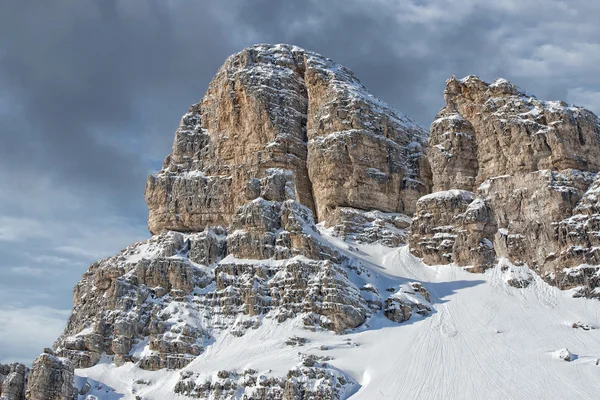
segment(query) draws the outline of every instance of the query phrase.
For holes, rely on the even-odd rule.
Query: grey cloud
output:
[[[112,254],[133,241],[147,237],[143,191],[145,174],[157,169],[170,150],[173,134],[181,115],[202,96],[210,79],[228,55],[254,43],[290,43],[314,50],[350,67],[371,91],[427,127],[442,104],[444,83],[449,76],[477,74],[488,80],[503,76],[542,98],[559,99],[576,102],[600,112],[600,76],[596,73],[600,55],[599,5],[596,1],[520,0],[487,1],[479,0],[396,1],[318,0],[285,2],[280,0],[164,1],[121,0],[33,1],[6,0],[0,14],[0,251],[0,302],[11,307],[29,309],[43,304],[60,310],[70,308],[72,286],[95,258]],[[33,356],[35,341],[28,350],[20,346],[21,359]],[[7,355],[7,345],[0,344],[0,354]]]

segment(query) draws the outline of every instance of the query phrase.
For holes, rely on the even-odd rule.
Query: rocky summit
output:
[[[559,398],[575,393],[564,360],[583,363],[577,374],[600,359],[600,338],[595,336],[599,302],[575,297],[600,298],[600,120],[590,111],[561,102],[542,101],[501,78],[489,84],[474,76],[446,81],[445,105],[431,125],[430,132],[372,95],[348,69],[321,55],[290,45],[255,45],[229,57],[213,78],[203,99],[189,108],[176,131],[172,151],[158,173],[148,176],[145,194],[151,238],[129,246],[116,255],[93,263],[74,289],[74,308],[62,336],[29,367],[20,364],[0,365],[0,399],[13,400],[198,398],[203,399],[246,399],[446,398],[457,399],[497,398],[478,390],[483,384],[508,391],[498,398],[521,398],[529,389],[513,383],[524,377],[541,385],[541,369],[558,378],[551,392]],[[548,363],[507,376],[504,361],[520,366],[542,358],[531,338],[539,336],[556,351],[548,355]],[[502,358],[497,355],[513,341],[528,348]],[[596,391],[595,385],[577,386],[580,399]],[[589,355],[578,357],[563,341],[572,341]],[[532,316],[542,316],[539,326],[531,324]],[[571,322],[559,326],[550,325],[560,318]],[[456,381],[464,383],[466,392],[456,390]],[[563,361],[552,370],[552,357]]]
[[[210,84],[204,99],[185,114],[177,131],[172,154],[168,156],[160,172],[148,178],[145,197],[150,211],[149,228],[154,234],[166,229],[188,232],[201,231],[207,226],[231,224],[238,208],[246,203],[248,196],[268,198],[270,193],[258,193],[254,179],[265,178],[273,168],[287,170],[291,177],[290,187],[296,194],[296,200],[310,210],[319,221],[326,221],[340,207],[410,214],[414,212],[416,199],[429,192],[431,179],[425,154],[427,132],[409,118],[373,96],[348,69],[322,56],[293,46],[281,45],[257,45],[231,56],[219,70]]]

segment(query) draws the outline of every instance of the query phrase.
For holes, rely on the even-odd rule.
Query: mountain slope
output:
[[[291,321],[281,324],[271,322],[240,338],[229,335],[218,342],[181,371],[146,372],[129,363],[118,368],[109,362],[99,364],[91,368],[77,371],[78,375],[90,377],[115,389],[114,398],[134,398],[134,393],[145,399],[159,399],[168,397],[178,381],[190,370],[194,381],[225,382],[217,376],[218,371],[242,372],[251,368],[266,376],[281,376],[302,360],[299,353],[331,357],[327,362],[357,383],[345,392],[352,399],[400,398],[405,399],[529,399],[562,398],[595,399],[599,391],[600,366],[596,365],[600,356],[600,306],[596,300],[575,299],[569,293],[550,286],[530,272],[534,282],[524,289],[514,288],[506,282],[517,268],[505,261],[483,274],[473,274],[455,266],[428,266],[411,256],[406,246],[394,249],[376,245],[349,244],[334,237],[328,237],[329,241],[344,251],[359,257],[374,277],[373,283],[381,287],[413,281],[422,282],[430,293],[434,314],[399,325],[376,315],[355,332],[339,335],[328,332],[309,332]],[[578,357],[569,363],[558,358],[556,352],[564,348]],[[307,338],[307,343],[301,346],[289,346],[284,343],[293,337]],[[135,384],[140,379],[151,383],[147,385]],[[584,328],[574,328],[572,324],[581,324]],[[586,330],[586,325],[597,329]]]
[[[145,195],[148,204],[150,239],[132,244],[114,256],[93,263],[74,289],[74,307],[62,336],[28,369],[21,365],[0,366],[0,400],[137,399],[185,398],[262,400],[267,399],[480,399],[597,398],[600,369],[600,302],[580,297],[597,297],[600,283],[596,241],[600,237],[597,169],[600,164],[600,120],[589,111],[562,103],[540,101],[502,79],[488,85],[475,76],[447,81],[446,104],[433,124],[431,136],[409,118],[374,97],[347,68],[314,53],[289,45],[255,45],[229,57],[213,79],[204,98],[183,116],[170,153],[159,172],[148,177]]]

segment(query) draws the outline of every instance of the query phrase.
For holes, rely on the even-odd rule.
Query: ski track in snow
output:
[[[222,336],[185,368],[208,378],[220,370],[241,371],[252,367],[265,375],[282,376],[299,361],[298,352],[332,356],[330,364],[351,376],[361,385],[349,398],[353,400],[400,399],[488,400],[575,399],[600,399],[600,366],[594,365],[600,356],[600,304],[597,300],[575,299],[568,293],[549,286],[536,276],[532,284],[524,289],[515,289],[504,282],[499,266],[482,274],[473,274],[454,266],[426,266],[410,254],[407,247],[391,249],[378,245],[351,245],[360,251],[350,251],[347,243],[322,231],[326,240],[345,254],[360,259],[371,272],[371,278],[380,288],[412,281],[421,281],[430,293],[434,312],[428,317],[415,316],[402,324],[391,323],[381,315],[375,315],[362,327],[349,334],[336,335],[330,332],[308,332],[295,320],[279,324],[264,318],[262,327],[239,338],[231,335]],[[92,394],[101,399],[134,399],[137,394],[144,399],[184,398],[173,394],[172,389],[179,378],[179,371],[143,371],[130,363],[115,368],[108,360],[90,368],[76,371],[78,376],[87,377],[102,383],[93,385]],[[565,348],[579,357],[569,363],[553,357],[553,352]],[[293,336],[307,337],[309,341],[305,347],[286,347],[283,342]],[[590,331],[571,328],[573,322],[582,322],[598,328]],[[146,385],[135,384],[141,379],[151,383]],[[331,349],[326,351],[320,349],[323,344]],[[348,339],[359,346],[347,344]]]

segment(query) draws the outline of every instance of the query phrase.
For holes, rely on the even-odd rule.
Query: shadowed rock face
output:
[[[73,385],[74,377],[74,372],[72,364],[69,360],[56,357],[51,349],[45,349],[43,353],[35,360],[31,369],[22,364],[16,363],[5,365],[0,364],[0,399],[5,400],[72,400],[77,398],[77,393]]]
[[[541,101],[502,79],[489,84],[472,75],[461,80],[449,79],[444,94],[446,104],[432,124],[428,158],[431,166],[434,193],[418,201],[410,239],[411,251],[429,263],[452,262],[482,270],[492,265],[497,257],[505,257],[516,264],[526,264],[537,271],[548,281],[562,288],[581,286],[583,295],[600,296],[594,289],[599,285],[598,268],[586,264],[598,264],[596,226],[600,216],[597,196],[598,182],[592,184],[600,166],[600,119],[590,111],[561,102]],[[461,189],[472,193],[472,202],[467,205],[459,191],[450,189]]]
[[[424,153],[427,132],[408,118],[374,97],[347,68],[317,54],[289,45],[256,45],[229,57],[213,79],[202,102],[191,107],[177,130],[172,153],[166,160],[160,173],[148,177],[145,197],[150,210],[149,229],[154,233],[167,229],[187,232],[201,230],[210,225],[229,225],[238,207],[245,203],[246,184],[250,178],[264,178],[268,169],[281,168],[292,172],[294,188],[299,202],[313,211],[319,221],[324,220],[339,206],[365,210],[376,210],[413,214],[415,201],[429,190],[429,170]]]
[[[29,372],[28,368],[24,365],[19,363],[13,363],[9,365],[0,364],[0,398],[8,400],[19,400],[24,399],[26,388],[27,376]]]

